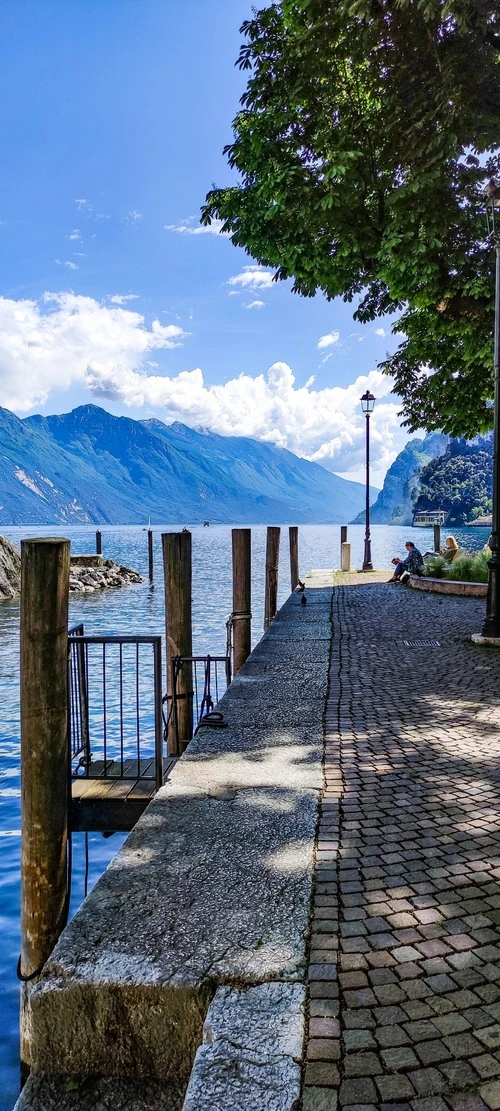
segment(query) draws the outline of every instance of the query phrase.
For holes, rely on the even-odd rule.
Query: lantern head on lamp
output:
[[[360,400],[363,413],[368,416],[373,412],[375,401],[375,397],[367,390]]]

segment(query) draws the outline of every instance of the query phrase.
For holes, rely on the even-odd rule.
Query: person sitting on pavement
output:
[[[387,581],[391,583],[401,581],[403,575],[403,581],[407,581],[411,574],[421,575],[423,573],[424,561],[421,553],[412,541],[407,541],[405,545],[408,554],[406,559],[402,560],[397,557],[392,560],[395,568],[392,578]]]

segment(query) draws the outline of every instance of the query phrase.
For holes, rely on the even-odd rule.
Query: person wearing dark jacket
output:
[[[392,561],[395,566],[394,572],[392,577],[388,582],[399,582],[404,573],[420,575],[423,573],[424,561],[421,553],[412,541],[407,541],[405,545],[408,554],[406,558],[402,560],[397,557]]]

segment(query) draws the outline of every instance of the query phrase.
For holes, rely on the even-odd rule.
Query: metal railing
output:
[[[207,715],[212,713],[216,705],[231,682],[231,656],[208,656],[172,657],[171,694],[165,695],[163,701],[164,706],[168,706],[168,712],[164,717],[164,730],[166,739],[172,722],[175,739],[174,747],[176,754],[180,754],[180,742],[185,740],[179,736],[179,701],[187,696],[184,692],[179,692],[179,680],[184,668],[192,684],[192,690],[188,691],[188,697],[192,698],[193,708],[193,736],[195,736]]]
[[[70,630],[68,640],[68,728],[72,776],[83,775],[89,778],[117,778],[125,780],[153,780],[158,789],[163,781],[162,680],[161,637],[124,635],[85,636],[82,624]]]

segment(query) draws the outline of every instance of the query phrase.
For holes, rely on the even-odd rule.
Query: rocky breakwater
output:
[[[106,588],[119,587],[136,583],[140,583],[144,580],[139,573],[122,565],[117,564],[112,560],[103,560],[102,556],[94,555],[71,556],[70,567],[70,592],[76,592],[89,593]]]
[[[71,592],[89,593],[107,588],[119,587],[143,582],[143,577],[137,572],[111,560],[103,560],[102,556],[94,555],[76,555],[71,557],[69,588]],[[0,536],[0,600],[16,597],[20,590],[21,562],[19,550],[6,538]]]

